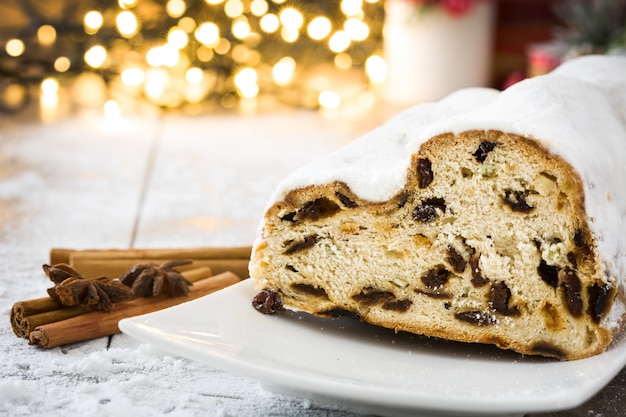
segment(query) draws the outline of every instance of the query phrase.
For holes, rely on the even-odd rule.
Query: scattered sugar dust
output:
[[[0,348],[4,361],[0,366],[0,415],[23,416],[46,416],[87,415],[94,417],[129,416],[138,417],[159,415],[180,416],[208,416],[235,417],[271,415],[276,417],[293,415],[355,417],[359,415],[305,400],[287,397],[264,391],[257,381],[225,373],[209,366],[171,355],[147,344],[140,344],[125,335],[116,335],[110,349],[106,349],[107,338],[62,348],[43,350],[27,345],[25,341],[14,337],[16,343]],[[0,332],[11,331],[3,326]]]

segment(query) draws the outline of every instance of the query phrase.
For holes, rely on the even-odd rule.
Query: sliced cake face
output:
[[[537,141],[502,132],[477,130],[437,136],[425,142],[412,157],[404,188],[386,202],[370,202],[357,197],[345,183],[338,182],[295,189],[268,209],[252,257],[250,271],[261,287],[277,292],[285,306],[323,316],[355,315],[368,322],[393,329],[466,342],[488,343],[527,354],[536,354],[566,359],[581,358],[602,352],[611,341],[611,332],[601,325],[618,290],[604,275],[594,237],[586,220],[582,180],[567,162],[545,150]]]

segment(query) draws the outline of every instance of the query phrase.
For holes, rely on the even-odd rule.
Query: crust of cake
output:
[[[412,154],[404,188],[388,201],[372,202],[361,199],[343,182],[296,188],[268,209],[250,262],[250,276],[258,280],[259,288],[277,291],[286,307],[326,317],[353,315],[376,326],[463,342],[492,344],[524,354],[548,356],[566,360],[578,359],[603,352],[612,339],[612,332],[601,324],[618,292],[603,274],[595,240],[587,221],[582,180],[565,160],[549,152],[537,140],[499,131],[476,130],[437,136],[423,143],[418,153]]]

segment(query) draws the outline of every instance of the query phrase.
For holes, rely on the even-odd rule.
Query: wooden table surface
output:
[[[275,112],[246,115],[230,113],[189,116],[159,113],[111,121],[96,115],[77,114],[49,123],[39,122],[36,114],[0,115],[0,312],[5,318],[0,326],[0,415],[15,416],[119,415],[234,416],[354,416],[361,415],[337,407],[266,392],[257,381],[168,354],[123,334],[47,350],[28,345],[25,339],[16,338],[9,324],[9,312],[14,302],[43,296],[50,283],[41,270],[51,248],[165,248],[251,245],[268,198],[278,181],[288,172],[315,157],[336,149],[383,120],[382,116],[347,123],[322,117],[318,112],[283,110]],[[624,370],[592,400],[573,410],[532,415],[535,417],[610,417],[623,415],[626,408],[626,374]]]

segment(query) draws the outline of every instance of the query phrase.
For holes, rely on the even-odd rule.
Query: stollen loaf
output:
[[[524,80],[503,91],[483,88],[462,89],[437,102],[418,104],[342,148],[289,174],[271,195],[253,247],[249,270],[260,291],[253,303],[260,309],[270,303],[324,317],[354,316],[366,322],[391,329],[462,342],[491,344],[525,354],[572,360],[602,353],[622,327],[625,317],[626,227],[626,56],[586,56],[568,61],[549,74]]]

